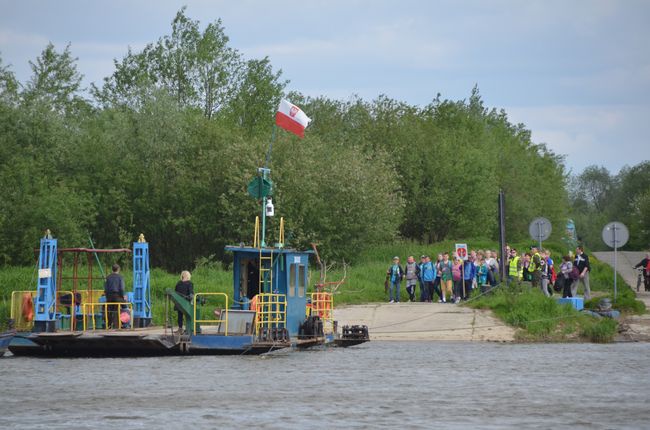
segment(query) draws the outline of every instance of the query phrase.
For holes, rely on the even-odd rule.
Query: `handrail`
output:
[[[321,321],[323,321],[324,332],[329,333],[333,331],[333,294],[328,292],[315,292],[311,294],[311,314],[320,317]]]
[[[256,304],[255,308],[256,312],[256,331],[258,335],[262,328],[282,328],[286,326],[286,308],[287,306],[286,295],[282,294],[261,293],[256,296]]]
[[[193,299],[193,334],[197,335],[197,323],[201,323],[212,324],[216,323],[221,324],[225,322],[224,336],[228,336],[228,295],[224,293],[218,292],[204,292],[200,293],[195,293]],[[220,316],[223,316],[223,312],[225,311],[225,318],[207,320],[203,319],[201,320],[197,320],[197,298],[201,296],[223,296],[225,299],[225,303],[224,308],[222,308]]]
[[[254,231],[253,246],[255,248],[260,248],[260,221],[259,216],[256,216],[255,223]]]
[[[82,303],[83,323],[83,330],[86,331],[88,326],[87,323],[87,318],[90,314],[92,317],[92,330],[97,330],[95,320],[94,308],[97,306],[103,307],[104,313],[104,330],[108,330],[108,306],[118,306],[118,329],[122,329],[124,324],[121,320],[120,315],[122,311],[121,306],[126,305],[130,315],[130,329],[133,330],[133,304],[130,302],[103,302],[99,303]],[[85,311],[90,306],[90,312]]]

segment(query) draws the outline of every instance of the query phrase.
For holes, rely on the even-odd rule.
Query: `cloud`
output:
[[[648,141],[650,134],[650,125],[647,120],[650,115],[650,106],[644,105],[630,104],[626,105],[561,105],[537,107],[511,107],[505,108],[512,122],[525,124],[532,133],[532,138],[535,143],[545,143],[553,152],[567,156],[567,165],[575,174],[591,164],[604,165],[614,173],[625,165],[634,165],[648,159],[647,150],[650,145]]]

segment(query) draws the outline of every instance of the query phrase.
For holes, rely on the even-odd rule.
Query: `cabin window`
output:
[[[299,265],[298,268],[298,296],[300,297],[304,297],[305,295],[305,280],[306,278],[305,265]]]
[[[296,275],[295,264],[291,264],[293,265],[290,265],[289,275],[289,279],[288,292],[289,297],[293,297],[295,296],[296,284]]]

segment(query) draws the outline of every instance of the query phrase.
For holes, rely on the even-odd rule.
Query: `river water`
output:
[[[278,352],[264,356],[143,358],[137,359],[45,359],[6,357],[0,360],[0,428],[43,429],[168,428],[172,429],[255,428],[299,429],[310,428],[565,428],[650,428],[650,344],[545,344],[523,345],[480,343],[402,342],[372,342],[351,348],[310,351]]]

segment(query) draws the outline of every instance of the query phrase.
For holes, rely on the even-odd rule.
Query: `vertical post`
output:
[[[538,221],[537,223],[538,229],[538,235],[539,249],[541,253],[542,247],[542,239],[543,235],[542,230],[542,222]]]
[[[612,228],[613,232],[614,254],[614,303],[616,302],[617,294],[617,246],[618,242],[616,233],[617,227],[615,223]]]

